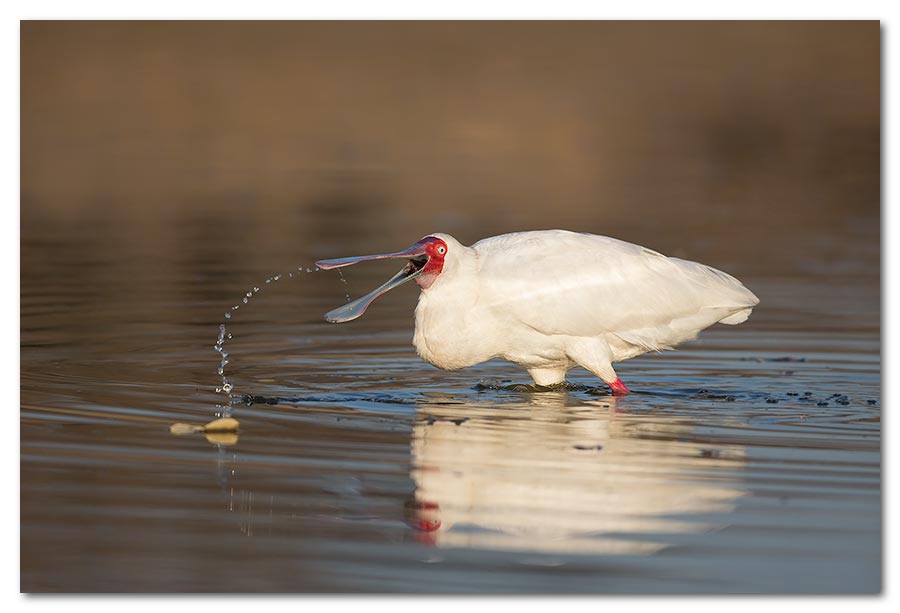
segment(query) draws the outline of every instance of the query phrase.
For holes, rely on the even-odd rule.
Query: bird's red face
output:
[[[421,271],[416,279],[417,284],[424,289],[429,288],[441,273],[443,269],[445,259],[448,249],[446,242],[439,238],[435,237],[428,237],[415,244],[421,245],[425,253],[420,257],[409,260],[415,266],[421,265]]]
[[[382,259],[405,258],[409,260],[405,267],[384,284],[365,296],[331,311],[325,315],[326,320],[335,323],[344,322],[359,318],[376,298],[390,290],[414,278],[422,289],[428,289],[443,271],[444,263],[449,249],[446,241],[434,236],[429,236],[422,239],[407,249],[399,252],[317,261],[316,265],[322,269],[340,268],[364,261]]]

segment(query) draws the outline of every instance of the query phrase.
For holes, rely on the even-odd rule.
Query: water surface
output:
[[[359,321],[337,326],[322,321],[324,312],[378,284],[394,272],[395,262],[348,271],[348,288],[333,271],[285,276],[319,257],[348,255],[348,239],[323,235],[305,242],[240,241],[240,229],[208,217],[181,217],[150,241],[130,221],[94,218],[60,222],[25,215],[23,230],[21,424],[22,589],[28,591],[309,591],[645,593],[662,592],[872,592],[880,589],[880,349],[877,220],[847,228],[850,244],[871,246],[839,255],[843,270],[817,259],[773,273],[736,262],[732,268],[762,300],[746,325],[715,327],[678,351],[643,356],[620,365],[617,372],[636,393],[615,399],[583,369],[571,371],[572,390],[543,392],[518,391],[509,384],[529,382],[525,372],[499,360],[454,373],[437,370],[416,358],[411,342],[416,289],[408,286],[384,297]],[[253,403],[235,406],[239,435],[174,437],[167,430],[172,422],[204,423],[219,411],[216,340],[224,313],[256,285],[261,290],[227,322],[228,379]],[[360,244],[353,252],[402,248],[419,236]]]

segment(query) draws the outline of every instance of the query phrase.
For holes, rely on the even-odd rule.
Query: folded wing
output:
[[[744,321],[758,301],[757,297],[732,276],[702,264],[665,256],[640,246],[602,236],[555,230],[501,235],[472,245],[479,255],[479,307],[502,310],[504,314],[545,334],[588,336],[615,334],[653,348],[666,346],[665,337],[675,330],[686,338],[716,322],[737,323]]]

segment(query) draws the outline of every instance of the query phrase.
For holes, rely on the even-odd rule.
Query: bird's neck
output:
[[[477,269],[477,258],[472,257],[451,268],[452,274],[440,275],[430,287],[422,290],[416,310],[416,326],[414,343],[420,355],[429,362],[441,368],[450,369],[461,368],[479,362],[482,356],[480,351],[447,352],[449,348],[463,346],[475,349],[476,344],[468,335],[478,335],[476,311],[479,291]]]

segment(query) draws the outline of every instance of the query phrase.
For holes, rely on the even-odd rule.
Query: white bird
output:
[[[318,261],[320,269],[337,268],[375,259],[398,258],[409,259],[405,267],[386,283],[365,296],[326,313],[326,320],[337,323],[357,319],[378,296],[414,278],[421,288],[415,319],[414,347],[423,359],[441,369],[456,370],[499,357],[524,367],[539,387],[563,384],[567,370],[580,365],[604,381],[617,396],[629,393],[611,365],[650,351],[660,351],[696,337],[700,331],[716,323],[734,325],[744,322],[760,300],[736,278],[703,264],[665,256],[644,247],[603,236],[559,230],[507,233],[464,246],[448,234],[435,232],[400,252]]]

